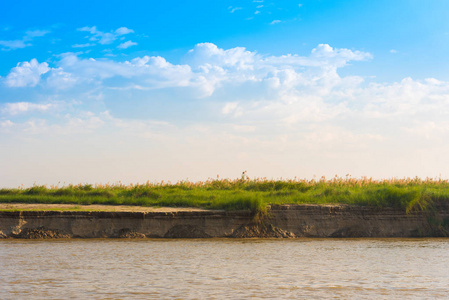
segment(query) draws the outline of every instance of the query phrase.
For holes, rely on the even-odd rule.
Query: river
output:
[[[285,240],[255,239],[186,239],[174,240],[164,239],[130,240],[111,239],[35,240],[9,240],[0,240],[0,299],[60,299],[65,298],[120,299],[126,298],[141,299],[159,299],[176,298],[180,299],[265,298],[352,298],[445,298],[449,296],[449,239],[289,239]]]

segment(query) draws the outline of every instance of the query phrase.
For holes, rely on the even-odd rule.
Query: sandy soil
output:
[[[130,206],[122,206],[100,205],[87,205],[65,204],[30,204],[8,203],[0,203],[0,210],[39,210],[46,211],[44,210],[61,211],[106,211],[129,212],[168,212],[191,211],[205,211],[204,209],[196,208],[184,208],[162,207],[152,207]]]

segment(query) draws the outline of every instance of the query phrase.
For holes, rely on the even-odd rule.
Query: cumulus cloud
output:
[[[5,81],[7,86],[12,87],[24,87],[28,86],[32,87],[36,86],[39,82],[42,74],[47,73],[50,69],[46,62],[40,63],[35,59],[30,60],[32,61],[18,63],[16,67],[13,68],[7,76]]]
[[[84,26],[86,27],[78,28],[78,31],[88,32],[91,34],[89,38],[89,40],[93,42],[97,42],[103,45],[110,44],[114,42],[118,37],[129,34],[134,32],[133,30],[125,27],[121,27],[117,29],[114,31],[109,32],[105,32],[98,30],[96,26],[88,27],[90,26]]]
[[[117,46],[117,48],[122,49],[126,49],[132,46],[134,46],[138,44],[135,42],[133,42],[130,40],[125,42]]]

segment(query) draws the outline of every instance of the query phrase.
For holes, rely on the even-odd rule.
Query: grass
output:
[[[7,208],[5,209],[0,209],[0,211],[5,212],[18,212],[26,210],[27,211],[42,211],[42,209],[38,209],[36,208],[32,209],[14,208]],[[96,210],[88,209],[84,208],[75,206],[76,207],[70,207],[64,208],[64,211],[85,211],[87,212],[94,211]],[[61,209],[59,208],[45,208],[45,211],[61,211]]]
[[[330,180],[323,178],[319,180],[269,180],[265,178],[252,179],[244,178],[232,180],[228,179],[209,180],[201,182],[182,181],[175,183],[151,183],[131,185],[116,184],[110,185],[96,185],[84,184],[59,187],[35,186],[27,188],[7,189],[0,189],[0,203],[25,203],[70,204],[87,205],[92,204],[183,207],[194,207],[210,209],[239,210],[247,210],[264,213],[270,204],[344,204],[362,206],[391,207],[404,209],[408,213],[431,208],[433,203],[437,201],[449,201],[449,180],[443,180],[411,178],[402,179],[376,180],[369,178],[352,179],[336,177]]]

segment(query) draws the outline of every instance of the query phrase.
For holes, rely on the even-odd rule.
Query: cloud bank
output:
[[[224,176],[238,176],[243,169],[251,169],[254,176],[287,177],[350,173],[354,176],[437,176],[439,168],[447,159],[441,157],[449,147],[444,141],[449,139],[449,83],[435,79],[415,80],[409,77],[394,83],[381,83],[355,75],[341,76],[338,71],[355,63],[371,63],[373,57],[370,53],[320,44],[307,55],[288,54],[280,56],[265,55],[240,47],[224,49],[210,43],[200,43],[186,53],[180,64],[174,64],[159,56],[144,56],[124,61],[88,58],[72,53],[66,53],[50,66],[47,62],[39,62],[35,59],[17,64],[3,80],[3,89],[34,89],[28,98],[6,103],[1,108],[0,129],[3,141],[15,145],[32,142],[26,137],[41,136],[50,144],[59,139],[76,140],[79,146],[92,150],[85,154],[91,164],[96,159],[104,163],[104,156],[119,164],[116,170],[100,168],[92,173],[94,181],[122,180],[118,174],[108,178],[108,174],[137,173],[127,177],[131,181],[144,181],[149,178],[202,179],[219,173]],[[94,28],[84,28],[100,43],[106,43],[110,37]],[[122,27],[111,33],[116,36],[131,33],[129,29]],[[67,143],[55,147],[61,151],[74,152]],[[113,146],[106,150],[99,144]],[[128,150],[136,158],[130,159]],[[65,163],[78,170],[78,166]],[[75,160],[82,158],[74,153]]]

